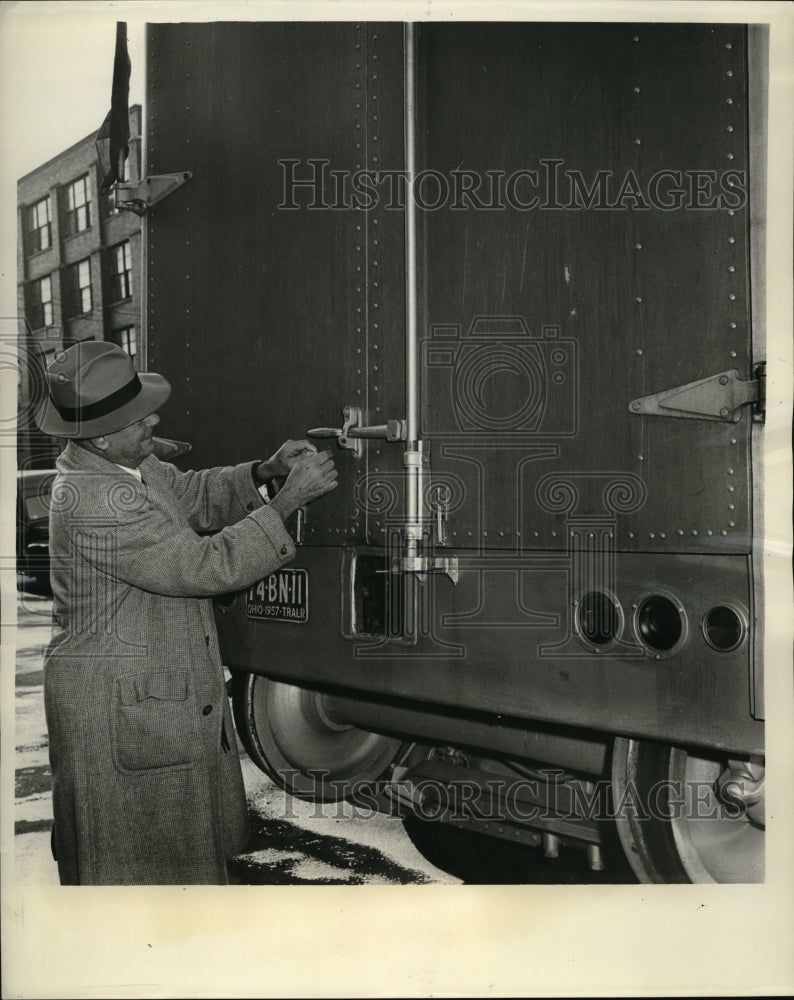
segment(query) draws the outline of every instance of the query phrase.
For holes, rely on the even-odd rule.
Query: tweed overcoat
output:
[[[243,849],[248,833],[246,802],[212,610],[210,596],[242,589],[291,559],[296,549],[278,513],[262,500],[251,477],[254,463],[185,473],[151,455],[140,465],[143,481],[71,441],[57,462],[58,475],[53,486],[50,531],[55,631],[45,658],[44,691],[53,787],[54,841],[61,884],[225,884],[225,861]]]

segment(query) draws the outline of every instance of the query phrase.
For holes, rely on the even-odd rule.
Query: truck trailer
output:
[[[290,794],[326,802],[348,798],[403,817],[417,841],[442,860],[449,835],[546,855],[579,851],[591,869],[650,883],[764,881],[764,783],[762,442],[764,411],[764,238],[767,38],[763,26],[687,23],[333,22],[158,23],[147,26],[143,184],[117,186],[117,203],[143,214],[145,365],[172,382],[162,428],[190,444],[196,468],[260,457],[277,442],[306,435],[335,454],[340,485],[289,524],[300,546],[291,565],[214,603],[240,737],[254,762]]]

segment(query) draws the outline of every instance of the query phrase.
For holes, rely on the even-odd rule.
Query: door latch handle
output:
[[[427,493],[427,500],[431,513],[435,520],[435,545],[442,547],[446,545],[446,525],[449,515],[449,505],[451,494],[449,486],[443,482],[431,483]]]
[[[306,506],[298,508],[296,513],[295,534],[295,541],[296,545],[302,545],[304,541],[305,530],[308,510]]]
[[[354,451],[358,457],[362,452],[361,439],[379,439],[392,442],[405,440],[405,421],[393,419],[379,425],[362,425],[362,408],[351,406],[345,406],[343,412],[344,422],[342,428],[319,427],[308,430],[306,435],[310,438],[336,438],[339,446],[344,449]]]

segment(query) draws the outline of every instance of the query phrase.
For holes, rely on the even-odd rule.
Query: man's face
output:
[[[95,441],[103,456],[109,461],[131,468],[137,468],[154,450],[152,429],[159,423],[159,417],[155,412],[118,431],[104,435]]]

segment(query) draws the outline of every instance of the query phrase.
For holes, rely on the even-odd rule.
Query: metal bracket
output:
[[[192,179],[192,172],[182,172],[169,174],[148,176],[136,184],[116,183],[114,190],[114,204],[117,209],[130,211],[139,216],[145,215],[149,207],[164,199]]]
[[[421,576],[429,572],[444,573],[450,578],[453,584],[457,584],[459,579],[459,569],[458,558],[453,556],[436,557],[424,556],[404,556],[392,558],[392,573],[398,574],[405,572],[415,573]]]
[[[342,428],[319,427],[307,430],[307,436],[311,438],[337,438],[337,442],[340,448],[354,451],[357,457],[362,454],[361,439],[380,439],[392,442],[405,440],[405,421],[396,419],[388,420],[386,424],[366,426],[361,423],[363,416],[361,408],[353,406],[345,406],[343,410],[344,422]]]
[[[754,418],[763,420],[763,385],[764,373],[762,364],[756,371],[757,379],[742,382],[736,369],[715,374],[706,378],[633,400],[629,404],[629,412],[640,415],[651,415],[738,423],[741,415],[738,411],[744,406],[751,404],[755,407]]]

